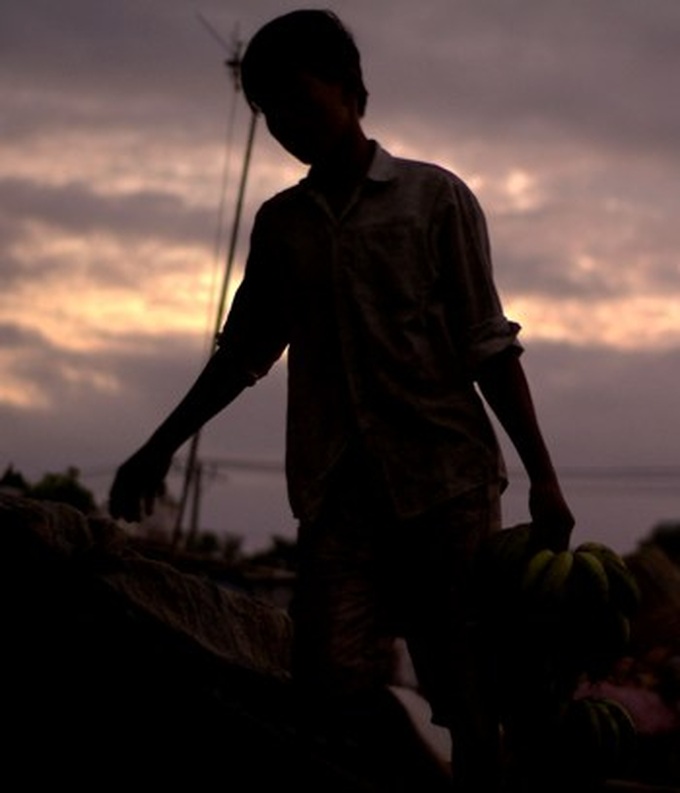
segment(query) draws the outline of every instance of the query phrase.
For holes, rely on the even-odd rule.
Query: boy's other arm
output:
[[[210,359],[187,393],[146,442],[118,468],[110,491],[108,509],[112,517],[135,521],[152,512],[155,499],[161,492],[175,452],[207,422],[233,401],[253,380],[252,376],[233,364],[226,354],[219,349]]]
[[[528,382],[517,351],[510,348],[484,361],[476,377],[482,395],[493,411],[516,449],[530,480],[529,507],[534,529],[534,538],[537,544],[559,550],[567,548],[574,523],[574,518],[562,493],[550,455],[540,429]]]

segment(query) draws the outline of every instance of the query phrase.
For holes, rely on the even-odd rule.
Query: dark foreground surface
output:
[[[130,552],[115,528],[103,522],[90,523],[71,510],[0,497],[0,535],[3,539],[2,562],[3,685],[2,696],[4,732],[2,768],[16,790],[67,785],[69,790],[151,789],[187,784],[190,790],[264,791],[302,785],[322,791],[436,791],[446,789],[446,778],[418,737],[404,709],[389,693],[369,712],[358,712],[350,719],[300,724],[293,706],[287,669],[290,627],[286,614],[248,596]]]
[[[402,705],[388,693],[373,708],[301,723],[293,705],[288,674],[290,623],[286,613],[244,594],[147,558],[130,548],[118,527],[102,519],[89,519],[66,507],[0,496],[0,515],[3,648],[2,708],[4,726],[2,767],[14,790],[65,785],[71,790],[161,789],[167,785],[187,785],[190,790],[260,791],[303,786],[330,793],[448,791],[448,779],[420,738]],[[598,787],[611,793],[662,793],[675,787],[633,779],[608,781]]]

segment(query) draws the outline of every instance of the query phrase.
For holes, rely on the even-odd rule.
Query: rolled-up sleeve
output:
[[[517,337],[522,327],[518,323],[508,319],[504,316],[499,316],[488,320],[470,329],[468,333],[467,348],[467,364],[470,369],[476,370],[483,361],[503,351],[509,347],[515,348],[518,353],[522,352],[523,348]]]
[[[468,370],[474,372],[484,360],[512,346],[520,353],[523,349],[517,337],[522,327],[505,316],[494,280],[488,231],[484,214],[475,196],[462,181],[449,182],[438,213],[439,225],[437,232],[449,306],[449,314],[454,334],[463,360]]]

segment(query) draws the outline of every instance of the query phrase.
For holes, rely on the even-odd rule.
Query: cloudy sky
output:
[[[680,102],[680,3],[673,0],[443,0],[339,0],[333,7],[356,34],[370,94],[365,130],[396,154],[437,161],[461,175],[474,188],[488,215],[498,283],[508,315],[522,323],[526,363],[542,425],[577,518],[575,538],[601,539],[622,551],[630,550],[658,521],[680,519],[680,211]],[[76,465],[85,484],[104,499],[117,465],[142,442],[184,392],[207,358],[224,271],[249,117],[224,62],[264,21],[298,5],[262,0],[3,0],[0,12],[0,435],[0,469],[11,463],[30,479]],[[206,527],[244,535],[248,548],[294,531],[280,472],[226,467],[219,460],[267,461],[275,466],[282,461],[285,369],[280,366],[204,429],[199,449],[206,466],[203,511]],[[238,282],[253,211],[264,198],[303,176],[302,168],[268,139],[263,123],[257,127],[230,295]],[[526,484],[503,437],[513,480],[506,499],[506,522],[525,519]]]

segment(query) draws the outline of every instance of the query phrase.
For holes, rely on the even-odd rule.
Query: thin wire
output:
[[[225,139],[225,153],[223,165],[214,248],[214,258],[207,310],[207,322],[204,342],[208,356],[214,351],[215,331],[212,324],[217,298],[217,274],[222,262],[222,251],[225,232],[225,210],[232,156],[234,135],[240,89],[240,74],[239,69],[241,45],[238,23],[234,28],[231,42],[227,42],[215,27],[198,8],[195,8],[195,17],[205,30],[229,57],[225,64],[231,72],[233,83],[232,101]]]
[[[234,51],[226,62],[235,80],[232,102],[232,108],[222,182],[223,186],[220,202],[215,248],[215,266],[213,270],[213,291],[216,278],[215,275],[221,247],[226,190],[231,154],[231,144],[236,113],[236,101],[240,86],[238,80],[238,65],[240,61],[240,43],[236,37],[234,43]],[[190,489],[194,485],[194,518],[197,518],[198,504],[198,492],[200,488],[200,463],[197,470],[197,457],[200,434],[200,429],[191,438],[188,454],[188,458],[179,506],[172,537],[172,547],[178,546],[182,533],[182,525]],[[217,39],[224,49],[228,49],[227,44],[198,10],[195,15],[213,37]],[[215,349],[216,331],[209,328],[210,337],[206,340],[208,358]],[[207,321],[210,322],[210,316],[214,310],[214,293],[208,307],[210,314]],[[219,311],[222,311],[222,297]],[[194,530],[190,527],[190,534]]]
[[[216,313],[216,322],[214,332],[215,342],[225,316],[227,296],[232,274],[239,232],[245,194],[246,183],[248,176],[258,116],[258,112],[252,111],[250,120],[239,188],[236,203],[231,237],[218,309]]]
[[[208,32],[221,46],[225,50],[229,52],[230,46],[200,10],[196,10],[195,13],[197,18]]]
[[[211,279],[209,302],[207,313],[205,347],[211,350],[214,342],[213,318],[216,310],[218,287],[218,272],[222,265],[222,252],[225,235],[225,207],[231,169],[234,133],[238,104],[238,95],[236,90],[233,94],[225,144],[225,154],[224,159],[214,247],[214,260]]]
[[[663,480],[680,479],[680,465],[674,464],[651,464],[638,466],[630,465],[613,466],[609,465],[596,466],[568,466],[559,468],[560,479],[578,479],[592,477],[598,481],[607,480],[615,480],[619,478],[636,478],[651,480],[656,479]],[[227,467],[241,467],[254,470],[260,467],[266,471],[282,468],[282,464],[275,460],[263,460],[259,458],[206,458],[206,462],[215,465]],[[81,475],[89,478],[110,477],[115,473],[115,466],[107,465],[81,471]],[[513,476],[526,475],[523,468],[508,466],[508,473]],[[177,471],[184,470],[184,464],[179,456],[173,462],[173,469]]]

